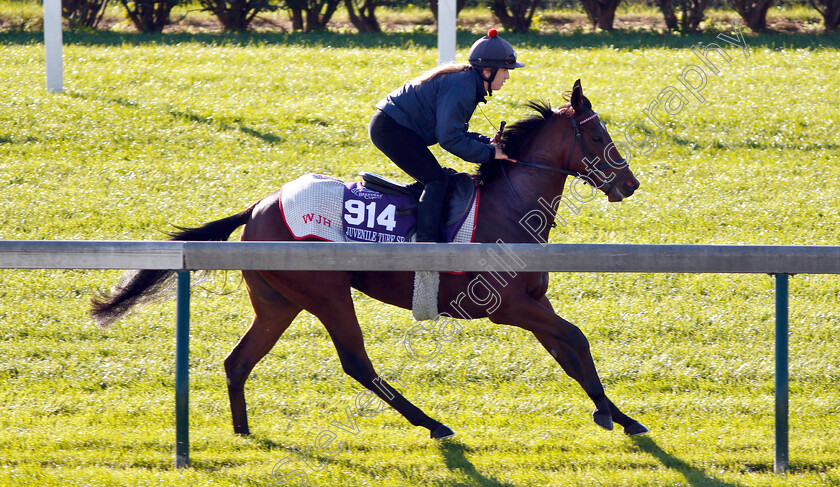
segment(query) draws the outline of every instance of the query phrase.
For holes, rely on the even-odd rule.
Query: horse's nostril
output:
[[[625,186],[628,186],[626,187],[634,189],[636,188],[636,184],[631,180],[626,180],[625,182]]]

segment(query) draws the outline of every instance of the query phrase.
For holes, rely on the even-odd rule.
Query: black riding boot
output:
[[[441,239],[441,219],[444,202],[448,187],[448,179],[431,181],[425,186],[417,208],[417,242],[439,242]]]

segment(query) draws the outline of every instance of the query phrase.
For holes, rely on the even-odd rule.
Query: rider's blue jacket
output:
[[[491,140],[488,136],[468,131],[468,123],[480,101],[486,103],[484,83],[478,72],[473,69],[467,69],[463,71],[441,74],[427,81],[417,84],[409,83],[390,93],[376,105],[400,125],[413,130],[428,146],[438,143],[444,149],[469,162],[482,163],[492,160],[495,156],[495,148],[489,144]]]

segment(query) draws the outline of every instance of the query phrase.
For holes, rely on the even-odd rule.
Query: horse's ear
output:
[[[571,99],[570,104],[575,111],[580,111],[582,103],[584,98],[580,81],[580,79],[575,81],[573,86]]]
[[[582,87],[579,79],[574,82],[570,104],[576,112],[582,112],[591,109],[591,104],[589,100],[583,95]]]

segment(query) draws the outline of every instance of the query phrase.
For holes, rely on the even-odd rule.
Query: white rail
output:
[[[137,241],[0,241],[0,268],[121,269],[165,269],[174,270],[231,269],[254,270],[350,270],[405,271],[420,270],[443,271],[484,271],[488,252],[510,252],[523,262],[526,271],[575,272],[712,273],[826,274],[840,274],[840,246],[686,245],[556,244],[542,246],[535,244],[403,244],[307,242],[205,242]]]

